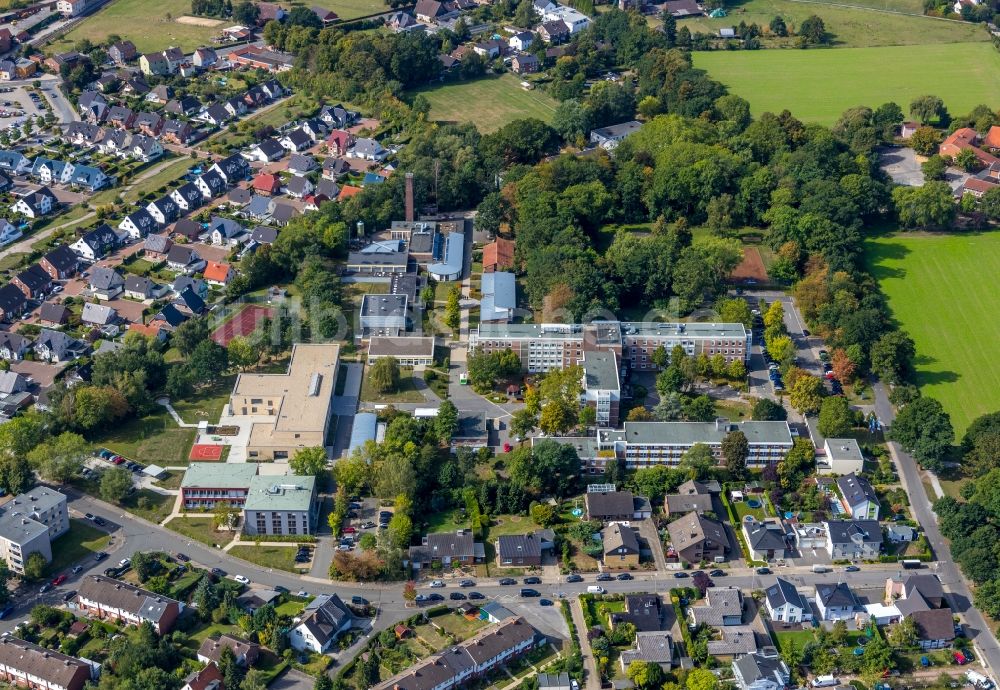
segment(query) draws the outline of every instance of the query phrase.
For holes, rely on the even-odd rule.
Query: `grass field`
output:
[[[264,567],[296,572],[300,570],[294,560],[296,552],[295,546],[240,545],[232,547],[229,551],[231,555],[248,561]]]
[[[384,12],[387,8],[386,4],[378,0],[314,0],[309,6],[316,6],[332,10],[338,14],[341,19],[349,19],[369,15],[378,12]]]
[[[510,73],[501,76],[486,77],[474,81],[453,83],[421,89],[416,92],[424,95],[431,104],[431,119],[450,122],[474,122],[481,132],[492,132],[511,121],[517,119],[533,117],[549,122],[558,103],[540,90],[525,91],[520,85],[520,80]]]
[[[188,464],[188,458],[195,434],[195,428],[179,428],[165,409],[158,406],[154,413],[143,418],[132,418],[110,430],[95,440],[96,443],[128,458],[147,464],[156,464],[162,467]]]
[[[162,50],[170,46],[177,46],[187,51],[209,44],[212,36],[216,35],[223,24],[215,28],[178,23],[175,18],[190,14],[191,8],[190,0],[158,0],[152,3],[147,0],[115,0],[107,6],[85,20],[59,41],[51,44],[46,50],[50,52],[58,52],[69,49],[78,41],[85,38],[97,43],[114,34],[133,41],[140,53]]]
[[[886,9],[907,14],[896,14],[849,7],[835,6],[821,2],[798,2],[794,0],[749,0],[735,5],[725,18],[711,19],[707,17],[687,19],[679,22],[679,26],[688,26],[691,31],[701,31],[718,35],[718,28],[730,27],[743,21],[749,24],[755,22],[766,29],[774,15],[782,16],[792,31],[807,17],[814,14],[820,16],[837,47],[857,47],[903,45],[918,45],[978,41],[988,41],[989,35],[983,28],[971,23],[941,20],[922,16],[922,3],[918,0],[845,0],[844,4],[864,8]],[[769,42],[765,35],[765,45]]]
[[[93,555],[107,547],[109,540],[108,534],[78,519],[70,519],[70,525],[69,530],[54,542],[52,551],[53,559],[49,565],[47,571],[52,574],[56,574],[80,561]]]
[[[888,101],[895,101],[906,111],[911,100],[918,95],[935,94],[944,100],[950,112],[957,114],[969,112],[976,104],[1000,102],[1000,54],[988,43],[961,43],[957,44],[830,50],[776,50],[693,53],[695,64],[748,100],[755,115],[768,111],[777,112],[787,108],[802,121],[832,124],[845,109],[860,105],[875,107]],[[955,79],[956,69],[962,73],[962,79]]]
[[[221,532],[214,529],[214,522],[212,517],[175,517],[165,524],[168,528],[210,546],[218,544],[223,545],[229,543],[236,535],[230,531]]]
[[[950,235],[903,235],[887,236],[869,242],[865,250],[870,266],[886,294],[894,316],[915,341],[918,355],[917,380],[924,394],[938,399],[949,413],[958,437],[978,415],[1000,409],[1000,364],[996,357],[996,343],[1000,341],[1000,295],[985,277],[1000,271],[1000,233],[964,234]]]

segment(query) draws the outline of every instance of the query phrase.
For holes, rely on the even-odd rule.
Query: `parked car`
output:
[[[102,551],[95,554],[95,562],[99,562],[103,560],[108,557],[108,553]]]
[[[553,602],[550,600],[546,598],[542,598],[538,603],[542,606],[552,606]]]
[[[484,595],[480,593],[475,591],[470,591],[467,597],[471,600],[479,600],[486,599]]]
[[[578,574],[574,573],[566,576],[566,583],[577,583],[583,581],[583,577]]]
[[[343,533],[348,534],[353,534],[357,532],[356,528],[352,526],[349,526],[342,529]]]
[[[121,559],[119,563],[119,567],[127,567],[131,565],[131,561],[130,558],[125,558]]]
[[[633,580],[634,578],[630,573],[625,572],[618,574],[616,579],[620,581],[624,581]]]
[[[81,565],[77,565],[72,568],[72,574],[75,574],[74,575],[79,573],[83,570],[83,566]]]
[[[674,573],[673,577],[678,579],[687,578],[689,577],[688,573],[687,573],[683,571],[678,571]]]
[[[432,593],[427,596],[427,600],[432,601],[443,601],[444,599],[443,595],[436,593]]]
[[[446,586],[444,582],[440,580],[434,580],[428,585],[432,588],[442,588]]]
[[[772,572],[770,568],[765,566],[766,567],[758,567],[755,572],[759,575],[763,575],[770,574]]]
[[[709,575],[712,577],[722,577],[727,575],[726,571],[720,569],[717,569],[710,571]]]
[[[452,600],[466,600],[467,596],[463,593],[458,591],[450,593],[449,598]]]
[[[532,576],[524,578],[523,583],[526,584],[541,584],[542,582],[541,578],[536,576]]]
[[[52,582],[52,586],[58,586],[65,582],[67,578],[66,574],[59,574]]]
[[[860,571],[861,567],[854,565],[850,565],[844,568],[845,572],[856,572]]]
[[[98,516],[95,516],[93,520],[94,523],[99,526],[104,526],[107,522],[102,518]]]
[[[530,598],[539,597],[540,593],[536,590],[531,588],[522,588],[519,593],[521,597]]]
[[[68,602],[74,598],[77,594],[77,590],[71,590],[66,592],[63,596],[63,601]]]
[[[94,515],[90,513],[86,513],[84,517],[88,520],[94,520]]]
[[[516,585],[517,583],[516,579],[507,577],[499,579],[499,585],[505,586],[510,585]]]
[[[601,582],[610,581],[614,580],[614,576],[609,573],[599,573],[596,578],[596,581]]]
[[[183,553],[179,552],[175,553],[175,558],[179,561],[183,562],[187,562],[191,560],[190,559],[189,557]]]
[[[459,582],[459,586],[464,588],[469,587],[474,587],[476,583],[470,579],[464,579]]]
[[[250,583],[250,579],[243,575],[236,575],[232,578],[238,583],[246,585]]]
[[[51,590],[53,588],[52,587],[51,583],[46,583],[41,586],[41,587],[39,591],[39,594],[44,594]]]

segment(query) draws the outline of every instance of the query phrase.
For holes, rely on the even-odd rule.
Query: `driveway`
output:
[[[305,673],[289,667],[285,672],[273,680],[268,686],[269,690],[312,690],[316,679]]]
[[[878,150],[879,156],[879,167],[890,176],[894,183],[901,185],[918,187],[924,185],[924,178],[921,166],[921,161],[917,159],[917,155],[912,149],[904,147],[886,147]]]
[[[68,363],[54,364],[50,364],[38,361],[23,361],[12,362],[10,366],[10,370],[25,376],[30,376],[34,382],[43,388],[47,388],[52,385],[56,376],[62,371],[68,367]]]

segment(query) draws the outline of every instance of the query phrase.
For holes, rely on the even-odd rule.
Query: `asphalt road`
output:
[[[950,550],[938,527],[932,504],[921,480],[917,462],[895,442],[889,441],[887,445],[899,471],[901,482],[909,497],[911,510],[922,527],[935,555],[939,560],[939,572],[942,579],[950,582],[948,596],[952,609],[961,614],[966,624],[967,635],[972,639],[980,653],[979,658],[991,671],[991,675],[1000,671],[1000,646],[987,620],[972,604],[972,594],[967,582],[951,558]],[[889,427],[895,415],[886,390],[880,382],[875,385],[875,411],[884,426]]]
[[[910,499],[910,509],[927,537],[937,561],[932,567],[948,590],[948,598],[953,611],[962,615],[967,634],[980,652],[979,658],[990,670],[1000,672],[1000,645],[986,619],[973,605],[971,591],[960,571],[951,558],[950,548],[940,532],[932,505],[920,477],[919,468],[915,460],[896,443],[889,441],[887,445],[899,473],[901,483]],[[819,366],[817,348],[823,345],[816,338],[803,335],[804,323],[792,298],[777,292],[756,292],[753,294],[769,300],[780,299],[784,302],[786,324],[798,348],[800,364],[809,370]],[[888,400],[888,393],[881,383],[874,385],[874,410],[884,427],[889,428],[896,413]],[[852,586],[856,580],[852,577]]]

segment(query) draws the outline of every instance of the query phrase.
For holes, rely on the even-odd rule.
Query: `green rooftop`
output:
[[[244,506],[247,511],[310,511],[316,490],[316,476],[272,475],[270,476],[256,476],[251,480]]]
[[[186,471],[181,484],[181,488],[217,488],[221,489],[240,488],[244,489],[251,485],[251,481],[257,475],[257,465],[252,463],[214,463],[203,462],[191,464]]]

